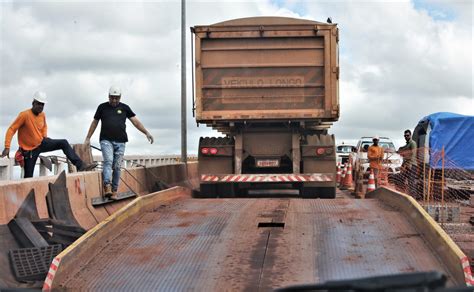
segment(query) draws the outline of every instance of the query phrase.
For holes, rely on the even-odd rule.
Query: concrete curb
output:
[[[367,197],[373,197],[378,199],[385,203],[402,211],[413,224],[440,259],[450,271],[451,275],[458,284],[464,283],[468,286],[474,285],[467,257],[458,246],[438,224],[422,207],[417,201],[410,196],[392,189],[386,187],[382,187],[370,193]]]

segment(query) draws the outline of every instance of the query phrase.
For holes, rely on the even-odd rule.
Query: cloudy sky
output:
[[[51,138],[66,138],[72,143],[82,143],[98,104],[107,100],[108,89],[113,83],[123,89],[122,101],[130,105],[144,125],[155,137],[155,145],[147,144],[146,138],[129,123],[127,154],[180,154],[180,1],[145,1],[141,2],[97,1],[2,1],[0,5],[0,138],[3,147],[5,131],[19,112],[30,107],[33,93],[38,90],[45,91],[50,99],[45,108]],[[341,71],[340,88],[341,118],[332,129],[339,142],[353,143],[361,136],[377,134],[392,137],[399,147],[402,143],[402,131],[407,128],[412,129],[422,117],[434,112],[445,111],[474,115],[473,83],[473,1],[319,1],[269,0],[265,1],[187,1],[187,26],[206,25],[230,19],[255,16],[284,16],[324,21],[330,16],[340,29]],[[198,136],[213,135],[213,131],[203,126],[197,127],[191,114],[191,83],[188,81],[188,148],[190,153],[196,153]],[[92,139],[93,144],[98,145],[99,128]],[[190,48],[188,43],[188,70],[190,67]],[[11,149],[17,149],[15,137]]]

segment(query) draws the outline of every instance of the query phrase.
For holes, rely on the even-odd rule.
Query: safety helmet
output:
[[[380,137],[376,135],[374,136],[373,136],[372,140],[381,140],[378,138]]]
[[[121,89],[119,87],[115,86],[111,86],[109,90],[109,96],[121,96]]]
[[[35,92],[35,93],[33,97],[33,100],[37,100],[35,101],[45,104],[47,103],[47,97],[45,93],[40,91],[39,91]]]

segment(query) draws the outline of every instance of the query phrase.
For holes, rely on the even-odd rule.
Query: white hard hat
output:
[[[39,91],[35,92],[35,93],[33,97],[33,99],[41,103],[46,104],[47,102],[47,97],[45,93],[40,91]]]
[[[109,95],[112,96],[121,96],[121,89],[119,87],[115,86],[111,86],[109,90]]]
[[[373,140],[380,140],[379,137],[380,136],[375,135],[374,137],[373,135]]]

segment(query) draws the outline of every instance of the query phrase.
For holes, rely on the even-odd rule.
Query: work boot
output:
[[[79,169],[77,171],[79,172],[88,171],[92,170],[97,167],[98,164],[96,163],[91,163],[89,164],[83,163]]]
[[[113,196],[112,188],[111,184],[107,184],[105,185],[104,186],[104,195],[105,197],[109,197],[109,198]]]
[[[113,190],[112,192],[112,196],[110,197],[111,199],[116,200],[117,198],[118,193],[117,190]]]

